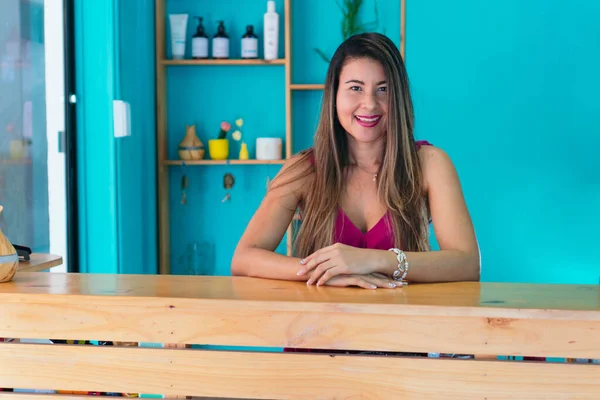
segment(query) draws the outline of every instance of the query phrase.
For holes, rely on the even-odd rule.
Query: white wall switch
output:
[[[131,128],[130,107],[129,103],[121,100],[114,100],[113,103],[114,132],[114,137],[117,138],[131,136]]]

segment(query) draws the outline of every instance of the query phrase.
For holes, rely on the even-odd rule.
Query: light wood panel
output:
[[[179,166],[185,164],[186,166],[203,165],[263,165],[284,164],[286,160],[258,160],[254,159],[250,160],[236,160],[233,159],[229,160],[208,160],[190,161],[172,160],[164,161],[164,165],[175,166]]]
[[[413,285],[405,289],[369,291],[359,289],[311,288],[301,283],[272,281],[249,278],[122,276],[51,274],[19,274],[12,283],[0,285],[0,337],[16,337],[78,339],[89,337],[100,340],[135,341],[246,346],[287,347],[445,353],[600,358],[600,312],[598,302],[598,288],[561,285],[560,290],[565,295],[547,302],[534,297],[539,292],[534,285],[509,285],[479,284]],[[515,294],[528,294],[531,303],[515,295],[513,305],[502,307],[495,302]],[[493,306],[481,306],[490,300]],[[554,303],[562,308],[552,309]],[[195,325],[189,321],[203,321]],[[36,275],[50,278],[41,280]]]
[[[292,84],[292,59],[293,61],[291,34],[292,30],[291,5],[291,0],[284,0],[284,36],[286,57],[285,80],[286,116],[286,159],[292,158],[293,152],[293,107]],[[286,253],[289,257],[293,255],[293,243],[294,227],[291,222],[287,229],[286,244]]]
[[[86,395],[77,395],[55,394],[20,393],[6,392],[0,392],[0,398],[7,400],[106,400],[110,399],[114,400],[114,397],[110,396],[95,396],[92,398]]]
[[[338,311],[368,312],[376,315],[389,313],[400,314],[437,315],[442,312],[449,316],[469,316],[512,317],[525,316],[529,318],[560,319],[571,319],[574,315],[583,320],[598,320],[600,308],[600,285],[560,285],[466,282],[431,284],[412,284],[402,289],[390,290],[364,290],[352,288],[308,287],[304,283],[244,277],[214,276],[168,276],[117,274],[83,274],[55,273],[51,274],[21,273],[13,281],[0,286],[0,303],[13,301],[24,295],[35,294],[40,299],[52,303],[64,301],[58,295],[78,296],[78,302],[91,296],[94,301],[115,300],[123,302],[132,301],[136,298],[146,298],[150,301],[187,299],[198,300],[219,300],[257,302],[266,302],[273,308],[282,307],[286,309],[297,306],[308,311],[332,311],[331,304]]]
[[[167,132],[167,122],[166,69],[162,61],[166,59],[166,41],[165,23],[166,19],[165,0],[155,0],[155,9],[156,21],[155,25],[156,35],[156,113],[157,164],[158,218],[158,272],[161,274],[170,274],[170,220],[169,197],[169,183],[168,168],[163,165],[163,161],[168,159],[168,152],[167,145],[168,141]]]
[[[72,312],[64,312],[68,304],[40,304],[29,301],[4,305],[1,314],[0,336],[13,337],[77,339],[90,338],[104,340],[158,342],[239,346],[282,347],[390,351],[554,357],[600,358],[600,321],[595,321],[491,318],[487,317],[454,317],[436,316],[351,314],[331,312],[308,312],[297,309],[274,311],[263,305],[211,302],[194,306],[177,302],[165,302],[147,305],[141,300],[128,305],[115,301],[108,305],[104,302],[77,304]],[[196,325],[189,321],[203,321]]]
[[[404,62],[406,59],[405,55],[406,50],[406,0],[400,0],[400,31],[401,29],[400,36],[400,52]]]
[[[63,261],[62,257],[57,255],[40,253],[31,253],[29,261],[20,261],[18,265],[18,272],[34,272],[41,271],[57,266],[61,265]]]
[[[375,399],[480,399],[484,398],[553,399],[575,398],[582,399],[598,399],[600,395],[600,365],[573,365],[542,363],[526,363],[360,356],[226,352],[191,350],[170,350],[143,348],[120,348],[84,346],[0,344],[0,386],[10,385],[37,389],[60,388],[67,390],[81,390],[148,393],[176,393],[201,396],[225,396],[239,398],[284,399],[327,399],[352,398]]]
[[[287,60],[283,59],[272,60],[256,59],[197,59],[173,60],[167,59],[163,59],[161,64],[168,66],[189,66],[200,65],[237,66],[241,65],[252,66],[252,65],[259,66],[266,66],[285,65]]]
[[[291,87],[292,90],[308,90],[306,91],[313,90],[323,90],[324,88],[324,84],[292,84]]]

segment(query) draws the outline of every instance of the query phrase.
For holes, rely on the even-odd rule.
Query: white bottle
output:
[[[278,58],[279,20],[279,15],[275,11],[275,1],[269,0],[267,3],[267,13],[264,14],[264,60],[274,60]]]

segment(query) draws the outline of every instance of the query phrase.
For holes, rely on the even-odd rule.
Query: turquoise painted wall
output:
[[[118,25],[116,33],[119,38],[117,52],[117,79],[116,92],[117,98],[130,104],[131,112],[131,137],[116,139],[117,177],[117,193],[119,248],[119,262],[118,273],[157,273],[157,254],[154,250],[157,245],[156,206],[156,182],[155,67],[155,40],[147,40],[154,37],[154,8],[148,6],[148,0],[119,0],[115,20]]]
[[[116,195],[116,164],[113,133],[112,104],[114,97],[114,48],[115,44],[113,28],[114,12],[113,4],[109,1],[91,2],[79,0],[75,2],[77,126],[77,146],[80,249],[80,272],[116,272],[118,267],[118,249]]]
[[[595,227],[600,221],[600,164],[595,154],[600,147],[600,103],[594,99],[600,88],[600,78],[594,69],[600,60],[600,39],[596,24],[600,16],[600,4],[594,0],[579,0],[567,3],[552,0],[508,1],[500,2],[423,0],[408,2],[407,25],[407,60],[416,110],[418,138],[428,139],[448,152],[456,164],[481,245],[484,281],[597,283],[600,275]],[[265,67],[169,67],[168,122],[170,158],[176,158],[176,146],[184,135],[185,124],[197,124],[199,137],[205,142],[217,134],[219,121],[245,118],[244,137],[254,158],[253,138],[259,135],[284,136],[283,66]],[[187,273],[186,245],[195,241],[207,243],[205,255],[213,274],[227,274],[233,250],[246,224],[263,197],[267,176],[275,176],[278,166],[206,166],[185,168],[190,183],[186,206],[181,205],[180,179],[183,167],[171,167],[171,260],[173,273]],[[335,2],[294,1],[293,18],[294,83],[322,83],[326,66],[311,49],[316,46],[332,53],[340,39],[338,13]],[[262,38],[261,21],[266,2],[233,0],[206,3],[189,0],[167,0],[168,12],[185,12],[204,17],[208,33],[215,33],[216,19],[223,19],[232,38],[232,56],[239,54],[239,39],[246,24],[254,24]],[[310,146],[320,104],[320,92],[299,92],[294,94],[294,151]],[[398,0],[379,0],[383,30],[399,43]],[[231,202],[223,203],[222,175],[230,171],[237,177]],[[153,22],[145,11],[134,22],[144,30]],[[155,165],[152,156],[136,162],[152,173]],[[372,2],[367,2],[366,20],[372,19]],[[145,74],[153,68],[150,63],[136,67]],[[140,206],[141,202],[125,206],[122,213]],[[191,21],[187,29],[190,38],[196,25]],[[232,154],[237,155],[237,144],[232,142]],[[145,40],[153,44],[155,39],[149,33]],[[282,1],[278,0],[278,11],[282,14]],[[146,267],[138,262],[139,271]],[[131,88],[140,86],[132,81]]]
[[[82,272],[109,273],[155,273],[157,269],[156,236],[155,114],[154,27],[154,8],[145,0],[99,1],[98,2],[76,1],[76,12],[78,152],[80,216],[80,263]],[[124,100],[131,105],[131,137],[114,139],[112,100]]]
[[[488,281],[512,281],[565,283],[598,283],[600,275],[597,227],[600,223],[600,103],[597,98],[600,88],[600,77],[597,66],[600,62],[600,2],[593,0],[562,2],[555,0],[510,0],[498,2],[472,0],[457,2],[427,0],[408,2],[407,62],[415,100],[417,136],[428,139],[448,152],[457,166],[476,228],[482,254],[482,279]]]

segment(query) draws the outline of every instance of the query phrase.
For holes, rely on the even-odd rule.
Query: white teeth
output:
[[[380,118],[379,116],[370,118],[359,117],[357,116],[356,118],[361,121],[364,122],[370,123],[371,122],[376,122]]]

